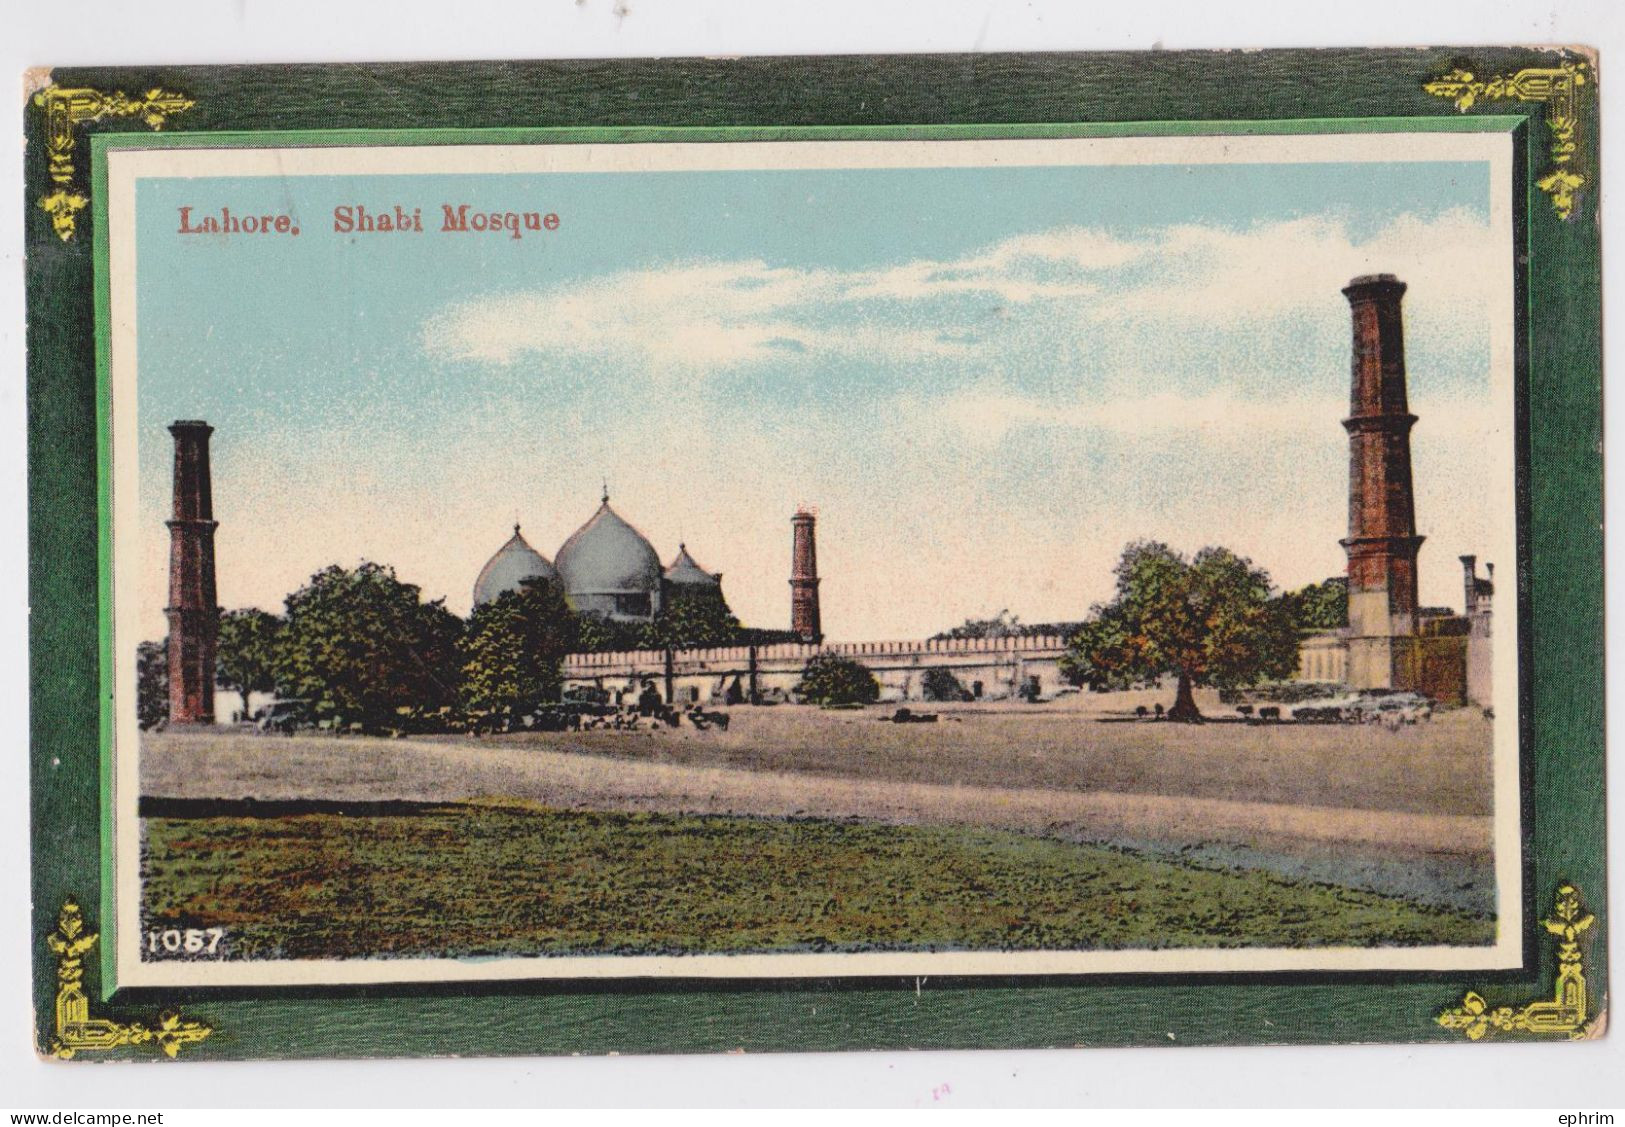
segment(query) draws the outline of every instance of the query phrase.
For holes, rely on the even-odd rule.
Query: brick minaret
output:
[[[1416,535],[1409,436],[1416,417],[1408,411],[1401,302],[1407,286],[1390,274],[1357,277],[1343,291],[1351,306],[1353,323],[1351,414],[1343,423],[1350,438],[1349,536],[1341,542],[1348,554],[1349,684],[1355,688],[1406,688],[1418,604],[1417,555],[1424,538]]]
[[[792,519],[793,534],[792,575],[789,581],[792,591],[791,618],[791,630],[800,636],[805,643],[816,644],[822,641],[815,542],[815,516],[805,509],[799,509]]]
[[[171,534],[168,619],[169,623],[168,656],[170,724],[210,724],[214,723],[214,687],[219,608],[217,604],[214,541],[217,524],[213,517],[208,443],[213,429],[203,421],[179,420],[169,427],[175,442],[172,519],[166,522]]]

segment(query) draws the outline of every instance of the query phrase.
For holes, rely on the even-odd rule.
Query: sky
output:
[[[1349,312],[1340,288],[1358,273],[1393,272],[1409,284],[1405,308],[1424,603],[1458,604],[1461,553],[1477,551],[1498,519],[1476,469],[1484,443],[1511,439],[1489,410],[1489,293],[1507,262],[1490,237],[1488,165],[1443,162],[576,173],[139,180],[137,201],[142,631],[163,634],[172,419],[203,418],[212,423],[220,604],[274,609],[320,567],[375,559],[465,614],[476,574],[517,522],[546,557],[594,512],[605,480],[614,506],[670,560],[684,541],[749,626],[787,627],[791,513],[816,508],[824,629],[836,641],[919,637],[1004,608],[1029,622],[1078,620],[1111,592],[1111,568],[1127,541],[1159,538],[1186,552],[1221,543],[1249,557],[1288,589],[1343,572],[1346,525]],[[440,201],[557,213],[559,228],[512,238],[437,233]],[[178,236],[178,207],[203,215],[225,204],[235,212],[291,212],[300,237]],[[344,236],[331,230],[335,205],[423,206],[427,234]]]

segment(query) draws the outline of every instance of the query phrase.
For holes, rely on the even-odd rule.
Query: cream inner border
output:
[[[1508,250],[1491,313],[1491,398],[1508,440],[1484,451],[1485,486],[1504,500],[1506,520],[1487,537],[1482,554],[1491,559],[1515,560],[1514,317],[1511,135],[1503,133],[1420,133],[915,141],[833,141],[565,144],[112,150],[107,153],[110,342],[114,693],[113,805],[117,982],[121,986],[307,985],[562,978],[1039,974],[1501,969],[1522,964],[1516,583],[1497,592],[1493,642],[1495,659],[1494,834],[1499,936],[1494,946],[1207,950],[518,957],[143,963],[139,956],[139,781],[133,650],[138,639],[133,531],[137,526],[137,259],[134,188],[139,179],[441,173],[704,171],[778,169],[1271,163],[1481,161],[1491,168],[1491,235]]]

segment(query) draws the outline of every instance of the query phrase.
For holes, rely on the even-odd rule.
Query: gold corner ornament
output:
[[[211,1027],[200,1022],[184,1021],[174,1012],[163,1013],[155,1025],[116,1022],[90,1016],[89,1001],[82,988],[84,956],[96,945],[98,934],[84,931],[84,923],[78,904],[70,898],[59,913],[57,931],[45,940],[58,959],[58,987],[55,1005],[55,1029],[49,1052],[61,1059],[70,1059],[82,1051],[154,1044],[172,1059],[183,1046],[200,1042],[212,1033]]]
[[[1563,1035],[1572,1040],[1584,1039],[1590,1034],[1588,1002],[1580,938],[1596,922],[1592,915],[1584,912],[1576,888],[1565,883],[1556,892],[1553,917],[1542,921],[1546,930],[1557,938],[1558,972],[1552,1000],[1535,1000],[1520,1007],[1504,1006],[1491,1009],[1483,997],[1471,990],[1464,995],[1461,1005],[1438,1015],[1435,1022],[1444,1028],[1463,1032],[1470,1040],[1481,1040],[1493,1030],[1544,1035]]]
[[[39,204],[50,216],[53,227],[60,238],[66,242],[75,234],[77,213],[88,205],[88,199],[74,188],[76,129],[82,124],[106,118],[139,116],[152,130],[161,130],[168,117],[191,108],[196,103],[180,94],[155,88],[135,98],[121,91],[105,92],[86,87],[63,87],[51,85],[34,95],[34,104],[44,109],[46,121],[46,147],[53,190],[39,200]]]
[[[1577,146],[1575,135],[1578,123],[1578,89],[1588,81],[1585,63],[1566,63],[1553,68],[1526,68],[1509,75],[1480,81],[1471,71],[1458,68],[1422,86],[1428,94],[1453,100],[1458,110],[1464,113],[1480,100],[1513,100],[1548,103],[1546,123],[1552,134],[1551,157],[1554,167],[1535,184],[1550,196],[1557,217],[1566,221],[1572,213],[1576,192],[1586,184],[1585,177],[1570,168]]]

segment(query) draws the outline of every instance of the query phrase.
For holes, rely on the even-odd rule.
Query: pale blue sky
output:
[[[593,510],[605,474],[617,506],[669,560],[682,536],[752,625],[781,626],[787,618],[788,517],[798,503],[819,506],[826,626],[842,639],[910,636],[1006,606],[1029,620],[1079,617],[1109,589],[1111,561],[1130,536],[1157,535],[1190,550],[1215,541],[1238,547],[1291,586],[1340,571],[1347,442],[1337,421],[1347,394],[1348,312],[1338,288],[1351,274],[1379,268],[1406,277],[1411,390],[1422,421],[1416,434],[1425,600],[1452,598],[1454,556],[1473,549],[1490,517],[1461,464],[1484,439],[1489,332],[1480,277],[1500,260],[1488,240],[1488,166],[1411,163],[140,180],[138,200],[139,381],[145,630],[160,631],[169,421],[206,417],[215,433],[221,603],[270,606],[325,563],[380,559],[462,612],[475,574],[517,517],[546,556]],[[558,212],[561,228],[518,239],[438,233],[440,201]],[[299,238],[177,237],[175,209],[294,212]],[[423,206],[425,235],[343,236],[330,227],[335,204]]]

